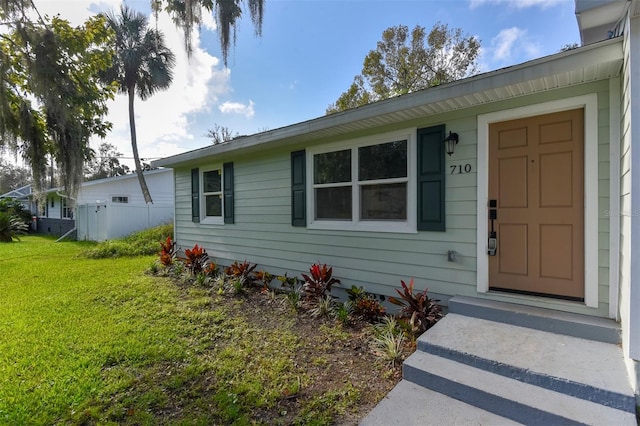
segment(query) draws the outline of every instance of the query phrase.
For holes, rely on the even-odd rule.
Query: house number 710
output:
[[[458,174],[469,173],[473,170],[471,164],[468,163],[463,165],[462,164],[456,165],[450,165],[451,173],[452,174]]]

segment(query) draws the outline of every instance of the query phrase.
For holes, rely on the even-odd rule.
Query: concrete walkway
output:
[[[546,310],[483,300],[457,297],[450,301],[450,313],[434,327],[419,338],[417,350],[403,364],[403,379],[360,424],[364,425],[502,425],[515,424],[546,425],[636,425],[635,400],[628,378],[621,350],[616,341],[619,337],[619,330],[614,322],[571,314],[558,314]],[[505,319],[518,325],[503,323],[500,319]]]

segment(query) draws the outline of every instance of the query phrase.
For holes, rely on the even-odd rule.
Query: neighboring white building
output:
[[[142,229],[173,221],[174,202],[173,170],[169,169],[158,169],[145,172],[145,179],[154,203],[146,205],[136,174],[132,174],[86,182],[82,184],[78,193],[75,212],[75,216],[78,240],[88,240],[101,241],[120,237]]]
[[[33,196],[31,185],[27,185],[0,196],[16,198],[37,217],[36,226],[38,233],[60,236],[77,231],[77,240],[87,240],[102,241],[123,236],[132,232],[172,221],[174,210],[174,202],[173,169],[155,169],[144,173],[149,190],[153,200],[152,204],[147,205],[142,194],[136,174],[131,174],[81,183],[76,202],[72,202],[66,198],[61,188],[54,188],[47,190],[42,202],[37,203]]]

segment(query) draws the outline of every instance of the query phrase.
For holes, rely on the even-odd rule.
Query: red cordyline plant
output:
[[[439,300],[431,299],[427,296],[428,289],[423,290],[422,292],[414,293],[414,281],[412,277],[408,286],[404,281],[401,281],[402,291],[396,288],[396,292],[400,295],[400,299],[393,297],[389,297],[389,302],[396,305],[401,306],[400,316],[408,321],[412,332],[416,336],[427,330],[443,317],[442,310],[438,304]]]
[[[194,275],[204,271],[209,257],[204,248],[195,244],[192,249],[186,249],[185,252],[186,261],[185,263],[188,270]]]
[[[303,291],[306,298],[316,300],[325,297],[325,295],[331,291],[331,287],[335,284],[340,284],[340,280],[332,277],[332,267],[329,267],[325,264],[321,265],[319,263],[315,264],[312,264],[309,270],[310,275],[303,273],[300,275],[304,278]]]
[[[160,263],[165,266],[170,266],[175,259],[176,255],[176,242],[171,240],[171,236],[167,236],[166,242],[160,242],[161,247],[161,251],[158,253],[159,257]]]

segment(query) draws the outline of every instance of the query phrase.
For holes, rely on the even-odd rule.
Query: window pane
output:
[[[319,154],[314,155],[314,183],[317,184],[336,183],[341,182],[351,182],[351,150],[344,150],[342,151],[338,151]]]
[[[222,199],[220,195],[209,195],[205,197],[205,212],[206,216],[222,217]]]
[[[316,202],[316,219],[328,219],[351,220],[352,216],[352,189],[350,185],[346,187],[326,188],[318,188],[315,190]]]
[[[361,220],[407,220],[407,183],[398,183],[398,184],[376,185],[370,185],[362,186],[360,190],[361,198]]]
[[[126,196],[113,196],[112,199],[112,203],[128,203],[128,197]]]
[[[203,193],[221,192],[221,179],[220,170],[214,170],[212,171],[208,171],[203,173]]]
[[[407,140],[362,147],[359,148],[359,181],[406,177],[407,175]]]

